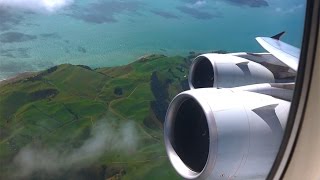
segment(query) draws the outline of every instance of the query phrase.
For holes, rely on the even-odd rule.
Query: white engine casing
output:
[[[167,153],[173,166],[180,175],[186,179],[264,179],[268,174],[274,161],[280,145],[285,127],[290,106],[290,102],[282,100],[266,95],[234,89],[201,88],[183,92],[176,96],[170,105],[168,109],[164,126],[164,136]]]
[[[198,56],[192,63],[189,75],[189,85],[190,89],[210,87],[221,88],[228,88],[261,83],[273,83],[275,80],[273,73],[265,67],[260,64],[241,57],[235,56],[231,54],[222,54],[211,53]]]

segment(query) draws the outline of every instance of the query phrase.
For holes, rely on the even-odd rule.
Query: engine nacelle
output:
[[[191,89],[200,88],[212,87],[219,88],[226,88],[235,87],[253,84],[264,83],[273,83],[275,80],[273,73],[265,67],[260,64],[241,57],[236,56],[229,54],[218,54],[213,53],[209,54],[204,54],[199,56],[194,60],[190,70],[189,79],[189,85]]]
[[[164,126],[164,136],[167,153],[173,166],[180,175],[186,179],[264,179],[268,175],[276,156],[280,146],[290,106],[290,102],[274,98],[270,96],[246,91],[230,89],[203,88],[186,91],[177,95],[171,103],[168,109]]]

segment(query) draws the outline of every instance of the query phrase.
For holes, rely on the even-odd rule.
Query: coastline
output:
[[[30,71],[18,73],[16,75],[10,76],[6,78],[2,79],[0,79],[0,86],[11,83],[17,82],[17,81],[32,77],[36,75],[40,72],[50,68],[51,67],[36,71]],[[227,51],[221,50],[213,50],[209,51],[190,51],[187,53],[183,55],[180,56],[185,57],[190,59],[204,53],[222,53],[220,54],[228,53]],[[157,56],[157,55],[161,56],[168,57],[168,55],[159,53],[146,53],[146,54],[135,58],[135,60],[126,64],[115,66],[110,66],[111,67],[118,67],[127,65],[137,61],[144,61],[142,60],[147,59],[150,57]],[[96,68],[104,68],[109,66],[101,66]],[[58,66],[64,64],[66,63],[61,63],[63,64],[59,64]],[[76,65],[82,65],[80,64],[73,64]]]
[[[31,71],[21,72],[17,72],[17,74],[11,76],[5,77],[1,77],[0,80],[0,86],[11,83],[17,82],[17,81],[31,77],[42,71],[43,71],[52,67],[52,66],[43,69],[39,69],[38,71]],[[161,55],[163,54],[151,53],[147,53],[143,55],[135,58],[135,60],[131,62],[128,62],[128,63],[115,66],[106,66],[94,67],[97,68],[112,67],[116,67],[123,66],[127,65],[139,60],[154,56],[155,55]],[[67,62],[65,63],[58,64],[57,66],[58,66],[64,64],[68,64]],[[81,64],[72,64],[75,65],[83,65]],[[88,67],[92,68],[91,66]],[[56,66],[56,65],[53,65],[54,66]]]
[[[0,80],[0,86],[16,82],[20,80],[22,80],[33,76],[37,74],[37,72],[21,72],[23,73],[18,73],[18,74],[11,77],[9,77],[5,79]]]

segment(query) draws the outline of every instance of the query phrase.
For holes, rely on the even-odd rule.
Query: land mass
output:
[[[187,58],[179,56],[169,57],[162,55],[151,55],[142,57],[130,64],[124,66],[93,69],[87,66],[79,65],[64,64],[39,72],[26,74],[0,84],[0,179],[120,179],[177,179],[177,176],[169,164],[164,148],[162,131],[165,113],[171,99],[178,93],[188,88],[187,77],[191,59],[195,57],[196,53],[191,53]],[[113,139],[104,139],[104,146],[100,146],[95,140],[105,136],[104,131],[112,133]],[[48,158],[48,162],[44,162],[43,167],[28,161],[28,157],[33,161],[43,161]],[[110,128],[95,130],[101,121]],[[126,126],[128,122],[132,124],[133,129]],[[119,141],[128,141],[125,145]],[[96,137],[99,132],[103,134]],[[72,158],[75,154],[77,158]],[[85,157],[85,161],[80,159]]]

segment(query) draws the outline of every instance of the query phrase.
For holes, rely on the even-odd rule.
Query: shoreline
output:
[[[4,78],[0,79],[0,85],[6,84],[18,81],[19,80],[27,78],[32,76],[41,71],[43,71],[52,67],[46,67],[48,68],[40,69],[37,71],[31,71],[21,72],[17,72],[17,74],[7,77],[2,77]],[[127,64],[123,64],[115,66],[106,66],[94,67],[96,68],[113,67],[118,67],[127,65],[136,61],[138,61],[144,58],[151,57],[149,56],[156,55],[161,55],[163,54],[150,53],[152,54],[145,53],[147,54],[134,58],[136,59],[132,62],[128,62]],[[64,64],[70,64],[68,63],[62,63],[60,64],[51,66],[58,66]],[[71,64],[74,65],[83,65],[81,64]],[[88,66],[91,68],[92,68],[92,66]]]
[[[7,84],[13,83],[23,79],[25,79],[33,76],[38,73],[36,72],[21,72],[23,73],[19,73],[16,75],[12,76],[5,79],[1,79],[0,82],[0,86]]]
[[[16,75],[10,76],[6,78],[0,79],[0,86],[7,84],[13,83],[18,81],[24,79],[31,77],[37,74],[37,73],[45,70],[50,68],[52,67],[48,67],[41,70],[36,71],[18,72]],[[114,66],[110,66],[111,67],[118,67],[127,65],[136,61],[138,61],[145,58],[155,55],[163,55],[161,54],[157,54],[153,53],[155,54],[146,54],[142,56],[135,58],[137,59],[132,62],[128,62],[130,63]],[[58,66],[64,64],[69,64],[67,63],[62,63],[58,65],[54,65],[54,66]],[[107,67],[109,66],[100,66],[102,67],[96,67],[98,68],[102,68]],[[72,64],[75,65],[82,65],[80,64]],[[89,67],[91,68],[90,65]]]
[[[17,81],[31,77],[44,70],[48,69],[49,68],[45,68],[45,69],[37,71],[31,71],[18,73],[15,75],[0,80],[0,86],[11,83],[17,82]],[[194,51],[190,51],[186,54],[182,55],[179,56],[185,57],[196,56],[203,53],[227,53],[226,51],[220,50],[214,50],[210,51],[202,51],[198,52]],[[132,62],[130,62],[126,64],[115,66],[109,66],[112,67],[118,67],[127,65],[132,63],[136,61],[140,61],[149,57],[151,57],[155,55],[161,55],[168,56],[165,54],[160,54],[156,53],[148,54],[148,53],[144,55],[136,58],[137,59]],[[100,68],[109,67],[107,66],[100,66],[102,67],[97,67]],[[58,66],[64,64],[66,63],[64,63],[57,65],[54,66]],[[82,65],[80,64],[72,64],[75,65]],[[175,54],[174,56],[176,56]]]

